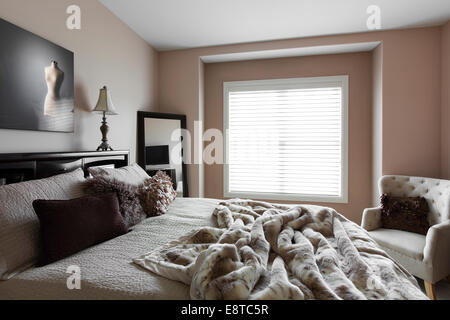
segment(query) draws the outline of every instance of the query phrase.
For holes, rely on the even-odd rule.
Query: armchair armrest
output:
[[[371,231],[377,229],[381,227],[381,207],[378,207],[374,208],[368,208],[364,209],[363,214],[361,227],[368,231]]]
[[[427,233],[426,238],[426,243],[424,249],[424,263],[433,266],[433,272],[439,280],[449,275],[450,273],[450,219],[441,223],[435,225],[430,228]]]

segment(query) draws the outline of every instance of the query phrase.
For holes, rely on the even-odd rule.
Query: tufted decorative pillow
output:
[[[94,167],[88,169],[89,173],[94,177],[97,177],[101,176],[106,177],[120,181],[125,183],[132,184],[137,186],[142,184],[146,180],[151,177],[137,164],[135,163],[126,167],[116,168]]]
[[[119,201],[120,211],[128,228],[130,228],[146,218],[146,214],[139,198],[139,187],[131,184],[125,183],[116,179],[111,178],[107,176],[99,176],[86,180],[84,187],[85,193],[91,195],[98,195],[112,192],[116,193]]]
[[[381,197],[381,203],[382,207],[381,214],[381,221],[384,228],[401,230],[425,235],[430,227],[427,218],[430,211],[426,199],[422,197],[398,197],[390,196],[384,193]]]
[[[154,176],[147,180],[140,188],[140,195],[143,206],[148,216],[157,216],[166,213],[169,206],[173,201],[176,197],[176,193],[173,187],[171,179],[165,172],[158,171]]]
[[[0,186],[0,280],[6,280],[25,269],[34,265],[38,259],[40,247],[39,246],[39,221],[32,206],[33,201],[37,199],[56,199],[67,200],[83,196],[82,184],[85,181],[83,169],[78,169],[72,172],[58,175],[49,178],[24,182],[2,186]]]

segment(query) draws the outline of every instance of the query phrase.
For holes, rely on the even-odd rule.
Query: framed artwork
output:
[[[16,26],[0,18],[0,128],[9,129],[64,132],[74,132],[74,53],[64,48]]]

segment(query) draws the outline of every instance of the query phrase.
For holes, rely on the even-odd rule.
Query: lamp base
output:
[[[109,126],[107,125],[106,118],[106,114],[107,113],[103,112],[102,124],[100,128],[101,134],[102,132],[102,141],[101,145],[97,148],[97,151],[106,151],[110,150],[113,151],[112,147],[108,144],[107,135],[107,134],[109,130]]]
[[[97,149],[97,151],[113,151],[113,148],[106,142],[102,142],[100,146]]]

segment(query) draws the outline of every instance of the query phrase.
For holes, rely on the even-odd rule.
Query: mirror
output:
[[[184,115],[138,111],[138,164],[151,176],[160,170],[164,172],[172,178],[173,186],[177,193],[177,197],[189,197],[188,189],[186,164],[183,161],[183,149],[182,144],[183,140],[182,136],[181,129],[186,129],[186,116]]]

